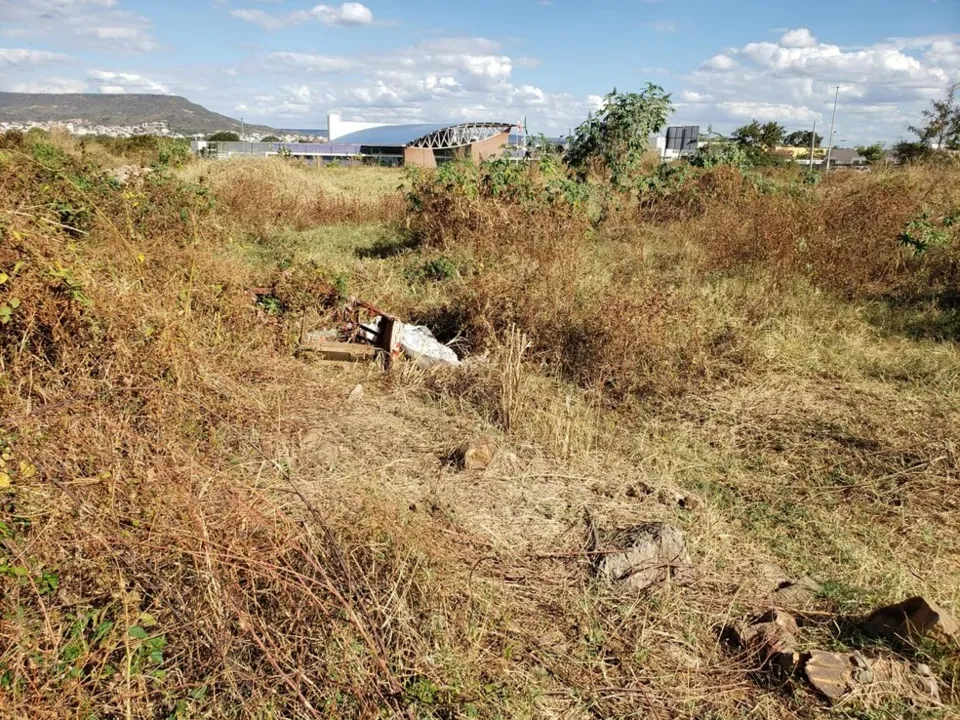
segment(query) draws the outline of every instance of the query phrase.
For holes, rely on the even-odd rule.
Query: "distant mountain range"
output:
[[[171,132],[179,134],[208,134],[219,131],[240,131],[240,121],[211,111],[182,97],[150,94],[35,94],[0,92],[0,122],[55,122],[80,121],[88,125],[117,126],[132,126],[148,123],[164,123]],[[263,134],[275,132],[272,128],[260,125],[244,125],[246,133]]]

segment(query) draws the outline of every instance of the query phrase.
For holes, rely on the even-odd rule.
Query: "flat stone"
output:
[[[496,444],[492,438],[481,438],[481,439],[469,441],[462,445],[458,453],[460,462],[465,470],[482,470],[487,468],[493,461],[498,449]]]
[[[960,626],[954,618],[941,607],[923,597],[914,597],[897,604],[880,608],[867,617],[860,625],[862,632],[891,641],[903,641],[914,644],[924,638],[928,638],[947,643],[960,643]]]
[[[813,687],[825,697],[834,702],[839,700],[851,691],[853,686],[853,665],[850,654],[817,650],[809,652],[809,657],[804,666],[804,672],[807,679]]]
[[[759,579],[764,590],[773,591],[792,581],[788,573],[781,566],[771,563],[761,563],[757,569],[756,574]]]
[[[778,610],[772,610],[751,623],[736,629],[739,644],[755,658],[760,666],[770,667],[785,676],[792,675],[800,663],[800,655],[797,650],[799,629],[794,617],[788,613]]]
[[[847,653],[813,650],[807,656],[804,666],[804,673],[811,686],[832,703],[842,701],[866,707],[876,707],[892,699],[906,700],[916,704],[931,706],[940,704],[939,687],[929,668],[923,665],[912,666],[906,661],[888,657],[868,658],[858,651]]]
[[[803,607],[816,601],[823,588],[814,580],[807,575],[794,582],[788,582],[781,584],[771,595],[777,604],[793,607]]]
[[[601,553],[597,566],[598,574],[609,580],[625,584],[637,591],[643,591],[674,576],[679,582],[687,582],[691,579],[693,567],[682,532],[665,523],[653,522],[607,533],[605,538],[599,538]]]
[[[358,402],[362,400],[364,396],[364,388],[362,384],[357,384],[352,390],[349,394],[348,400],[352,402]]]

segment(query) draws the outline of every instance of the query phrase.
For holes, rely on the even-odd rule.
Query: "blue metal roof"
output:
[[[336,143],[357,144],[369,146],[403,147],[422,137],[457,125],[457,123],[448,123],[444,124],[420,124],[385,126],[361,130],[333,139]]]

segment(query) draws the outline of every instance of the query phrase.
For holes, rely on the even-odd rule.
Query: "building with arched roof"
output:
[[[499,156],[509,143],[510,133],[514,126],[510,123],[482,122],[471,122],[454,124],[420,124],[379,126],[358,130],[332,139],[338,144],[359,145],[361,155],[378,159],[388,163],[432,167],[459,156],[470,157],[480,160]]]
[[[314,162],[328,162],[336,160],[371,160],[390,165],[409,165],[431,168],[458,157],[474,158],[478,161],[502,155],[510,140],[510,133],[516,127],[513,123],[475,122],[444,124],[376,125],[368,123],[351,123],[339,120],[330,127],[337,133],[349,128],[348,133],[330,137],[327,143],[232,142],[195,141],[192,145],[196,153],[222,158],[247,155],[271,156],[284,154]]]

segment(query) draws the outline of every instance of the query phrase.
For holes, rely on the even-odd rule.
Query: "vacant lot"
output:
[[[960,206],[960,172],[949,168],[892,169],[811,184],[785,171],[754,178],[725,166],[669,179],[655,190],[609,202],[536,167],[501,177],[468,166],[437,177],[370,168],[308,169],[282,161],[198,163],[121,185],[66,140],[0,149],[0,445],[0,709],[14,718],[400,717],[605,718],[950,718],[960,698],[956,647],[934,643],[895,652],[929,665],[940,685],[943,708],[919,708],[895,700],[830,708],[801,681],[777,683],[721,639],[721,626],[769,607],[765,564],[821,584],[806,641],[831,650],[861,645],[829,618],[920,595],[960,612],[960,356],[956,308],[958,247],[951,219]],[[294,351],[305,311],[332,319],[346,296],[357,296],[431,329],[471,361],[456,370],[326,364]],[[665,581],[641,593],[594,576],[591,532],[662,520],[683,531],[695,571],[692,582]],[[464,470],[449,459],[461,442],[487,436],[500,450],[485,470]]]

